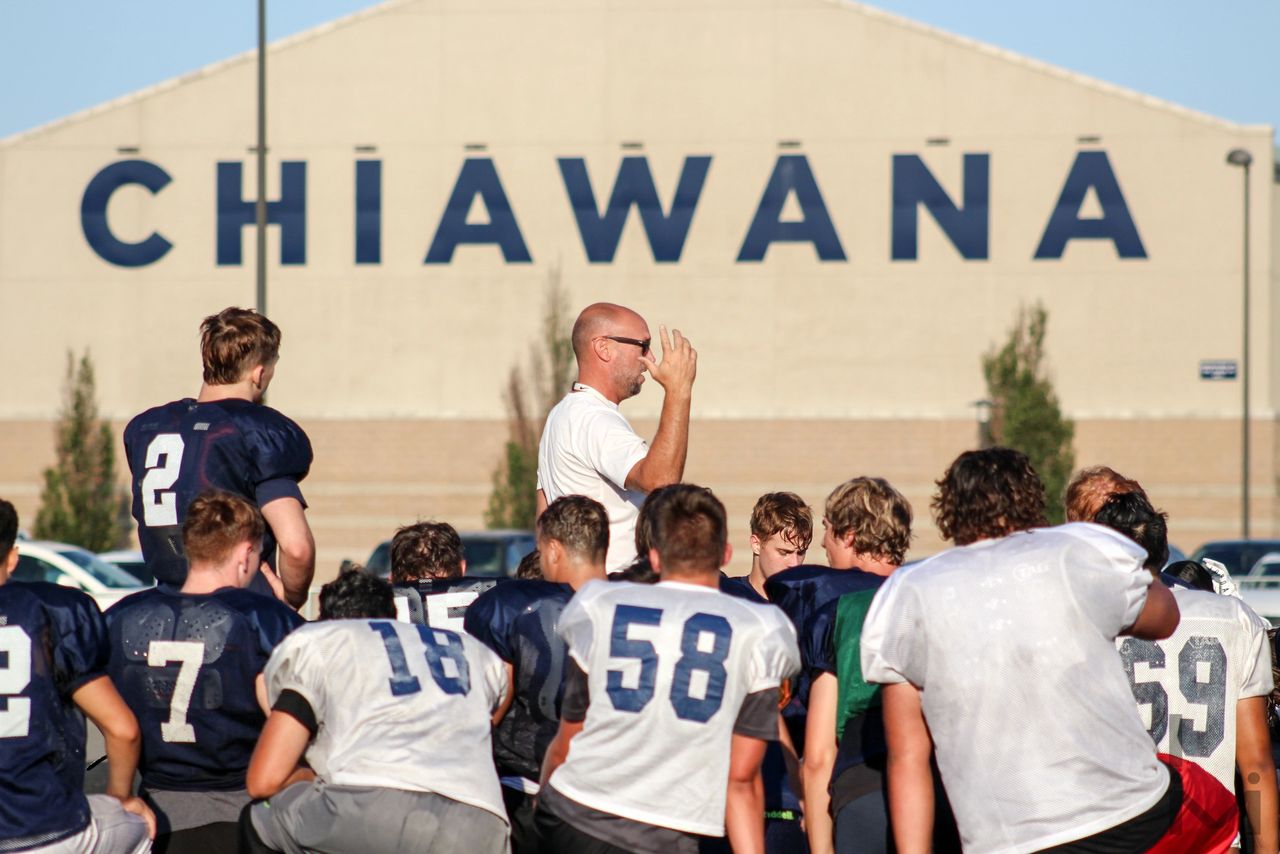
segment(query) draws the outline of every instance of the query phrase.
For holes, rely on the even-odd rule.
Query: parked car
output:
[[[150,586],[156,583],[155,577],[147,568],[141,550],[116,550],[101,553],[97,556],[105,561],[123,569],[132,575],[145,585]]]
[[[460,533],[467,565],[466,574],[470,576],[491,577],[513,576],[522,558],[537,546],[534,532],[527,530],[500,529]],[[379,544],[370,555],[366,568],[380,577],[390,578],[390,550],[391,540]]]
[[[147,586],[126,571],[101,559],[91,552],[77,546],[58,542],[17,540],[19,559],[11,580],[21,582],[43,581],[82,590],[93,598],[104,611],[117,601]]]
[[[1207,558],[1221,562],[1235,578],[1247,574],[1257,561],[1269,552],[1280,551],[1280,540],[1270,539],[1233,539],[1207,542],[1203,545],[1191,556],[1191,560],[1198,561]]]

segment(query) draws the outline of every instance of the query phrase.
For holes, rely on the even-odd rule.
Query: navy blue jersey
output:
[[[543,755],[558,729],[566,646],[554,630],[561,613],[573,594],[572,588],[567,585],[538,580],[515,580],[495,587],[479,596],[466,611],[464,623],[466,631],[481,641],[512,667],[514,692],[512,705],[494,732],[493,742],[495,762],[500,776],[520,776],[536,782],[539,778]]]
[[[85,719],[70,696],[88,682],[106,675],[108,651],[106,625],[95,602],[79,591],[41,582],[0,584],[0,744],[0,849],[11,850],[47,844],[85,829],[90,819],[89,805],[83,793],[85,761]]]
[[[307,474],[313,458],[309,439],[297,424],[269,407],[236,398],[202,403],[188,398],[151,409],[133,418],[124,431],[125,452],[132,475],[132,514],[137,522],[140,545],[148,567],[159,581],[178,587],[186,580],[187,564],[181,540],[181,527],[188,505],[202,491],[213,487],[236,494],[260,507],[277,498],[292,497],[304,501],[298,484]],[[274,569],[276,540],[268,527],[261,555]]]
[[[496,586],[514,580],[504,577],[469,577],[464,575],[452,578],[428,578],[393,585],[397,617],[400,621],[457,631],[464,631],[463,618],[468,608],[480,595]]]
[[[759,594],[752,585],[748,576],[739,576],[731,577],[721,572],[719,580],[719,589],[726,594],[757,603],[767,604],[769,600]]]
[[[255,692],[255,683],[276,644],[305,621],[281,602],[242,589],[226,588],[207,594],[185,594],[157,587],[126,597],[107,611],[111,651],[109,672],[123,698],[137,716],[143,737],[140,769],[144,785],[155,789],[189,791],[230,790],[243,788],[246,770],[265,718]]]

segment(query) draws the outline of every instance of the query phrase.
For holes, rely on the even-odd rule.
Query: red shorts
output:
[[[1182,804],[1173,824],[1157,844],[1147,854],[1186,854],[1191,851],[1200,854],[1220,854],[1229,850],[1238,833],[1239,819],[1235,796],[1210,774],[1195,763],[1166,754],[1158,754],[1158,758],[1180,776],[1183,792]]]

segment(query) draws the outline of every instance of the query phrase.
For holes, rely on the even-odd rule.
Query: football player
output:
[[[1045,527],[1043,486],[1024,453],[998,447],[962,453],[942,476],[933,504],[940,533],[959,546],[892,576],[880,588],[863,623],[860,656],[864,680],[881,684],[888,755],[887,778],[896,850],[907,854],[929,850],[935,793],[930,766],[934,750],[966,850],[1085,852],[1225,852],[1235,835],[1233,798],[1212,777],[1192,763],[1156,752],[1136,713],[1114,639],[1121,634],[1152,640],[1168,637],[1179,624],[1174,596],[1143,567],[1146,552],[1118,533],[1090,523]]]
[[[499,854],[507,849],[509,830],[492,758],[490,714],[507,692],[504,662],[470,635],[397,621],[390,585],[362,571],[351,571],[324,587],[321,594],[321,621],[298,629],[277,648],[267,666],[266,682],[272,710],[250,765],[247,780],[251,796],[264,799],[248,806],[241,817],[241,851],[421,851],[436,854]],[[300,767],[304,754],[309,768]]]
[[[1149,732],[1159,751],[1191,760],[1209,772],[1228,790],[1234,790],[1238,766],[1249,829],[1256,854],[1276,854],[1280,829],[1275,768],[1267,725],[1266,700],[1273,687],[1267,623],[1239,598],[1171,585],[1182,618],[1170,638],[1153,642],[1130,637],[1116,640],[1127,676]],[[1142,491],[1114,494],[1098,509],[1093,521],[1124,533],[1148,551],[1147,568],[1157,574],[1168,558],[1166,515],[1154,509]]]
[[[911,538],[912,507],[904,496],[881,478],[856,478],[836,489],[827,505],[826,538],[853,550],[852,555],[838,562],[851,564],[845,580],[860,582],[861,589],[846,593],[820,607],[799,631],[802,658],[813,670],[808,698],[803,759],[806,825],[811,852],[829,854],[834,851],[872,854],[889,850],[888,811],[882,795],[885,745],[878,687],[862,681],[858,656],[862,623],[878,587],[903,563]]]
[[[655,585],[592,581],[581,587],[564,611],[558,629],[570,652],[559,730],[546,755],[536,820],[545,845],[556,852],[697,852],[700,838],[727,836],[736,851],[760,851],[763,847],[763,798],[758,773],[766,742],[777,737],[778,686],[799,667],[794,631],[779,610],[725,595],[718,590],[719,570],[731,557],[723,506],[709,490],[683,483],[672,487],[653,514],[649,557],[661,580]]]
[[[143,735],[141,770],[144,797],[155,811],[159,826],[155,850],[162,853],[235,851],[236,822],[248,799],[244,776],[255,744],[266,718],[262,671],[274,647],[304,620],[282,602],[244,590],[258,571],[265,524],[259,511],[244,499],[226,492],[206,491],[192,501],[183,524],[183,544],[190,568],[179,592],[158,586],[126,597],[107,611],[111,656],[108,673],[138,719]]]
[[[125,451],[132,476],[132,513],[137,522],[140,545],[149,568],[160,583],[179,588],[186,578],[187,562],[182,547],[181,528],[189,503],[201,492],[212,487],[239,495],[259,507],[267,523],[262,556],[282,581],[286,599],[294,608],[304,605],[314,571],[315,544],[304,512],[306,505],[298,484],[309,471],[313,453],[307,436],[295,422],[262,403],[279,359],[280,331],[270,320],[250,310],[230,308],[204,319],[200,329],[204,380],[197,399],[186,398],[147,410],[130,421],[124,432]],[[264,575],[255,579],[253,590],[272,593]]]
[[[391,572],[397,620],[462,632],[465,612],[479,595],[508,579],[493,577],[465,577],[466,563],[464,548],[457,531],[447,523],[428,521],[402,527],[395,532],[390,550]]]
[[[511,825],[513,851],[518,854],[541,851],[533,820],[533,799],[537,795],[542,759],[558,727],[566,645],[554,629],[573,592],[591,579],[606,579],[605,562],[608,549],[609,521],[604,506],[586,496],[572,495],[555,499],[538,519],[536,525],[543,580],[518,580],[496,586],[478,597],[465,614],[465,629],[504,659],[513,696],[494,733],[494,756]]]
[[[43,582],[21,583],[9,580],[20,556],[15,545],[19,519],[11,502],[0,499],[0,686],[5,701],[0,711],[0,851],[101,853],[146,852],[155,831],[154,817],[144,802],[131,794],[140,745],[137,722],[106,674],[108,651],[106,625],[96,604],[83,592]],[[84,796],[86,716],[103,732],[109,765],[107,794]]]
[[[798,495],[790,492],[777,492],[763,495],[757,500],[750,517],[750,543],[752,551],[751,569],[746,576],[726,577],[721,581],[721,590],[762,604],[768,601],[764,586],[766,579],[783,570],[802,564],[812,538],[812,515],[810,509]]]

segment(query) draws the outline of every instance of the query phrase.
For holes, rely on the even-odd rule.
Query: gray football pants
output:
[[[293,785],[264,802],[252,804],[250,816],[255,829],[264,844],[284,853],[324,852],[328,854],[394,854],[398,852],[422,852],[426,854],[505,854],[509,851],[507,822],[488,811],[435,794],[374,787],[351,787],[305,782]]]

